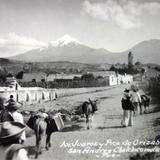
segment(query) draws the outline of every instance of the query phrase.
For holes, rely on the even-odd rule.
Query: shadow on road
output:
[[[33,159],[37,159],[35,158],[36,150],[35,146],[26,146],[25,149],[27,149],[29,158]],[[46,147],[42,147],[41,149],[41,153],[40,154],[42,154],[42,153],[48,151],[44,148]]]
[[[113,97],[105,96],[103,97],[98,98],[101,100],[103,100],[108,99]]]
[[[122,119],[122,115],[105,115],[105,119]]]
[[[153,126],[159,126],[160,124],[160,118],[158,118],[154,121]]]
[[[98,127],[96,128],[100,130],[109,129],[122,128],[121,126],[110,126],[106,127]]]
[[[36,153],[35,146],[26,146],[28,147],[24,147],[26,148],[28,152],[28,156],[31,157],[31,156],[35,156]]]
[[[79,125],[74,125],[76,124],[68,126],[67,126],[60,132],[70,132],[73,131],[71,132],[76,131],[80,131],[83,127]]]
[[[155,107],[155,108],[147,112],[146,114],[148,114],[160,112],[160,107],[158,106]]]

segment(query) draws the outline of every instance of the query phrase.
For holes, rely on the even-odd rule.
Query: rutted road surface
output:
[[[67,106],[77,104],[77,102],[82,102],[86,100],[90,97],[92,99],[100,99],[100,102],[98,106],[99,109],[94,116],[91,130],[86,130],[85,123],[85,119],[81,117],[80,121],[67,125],[63,132],[59,132],[52,134],[52,145],[49,151],[43,150],[42,154],[37,158],[40,160],[79,160],[102,159],[106,159],[113,160],[111,159],[122,160],[129,159],[130,154],[131,155],[135,153],[127,153],[126,150],[127,146],[131,147],[131,143],[138,147],[138,141],[146,142],[146,140],[150,140],[155,138],[159,131],[157,126],[153,126],[154,120],[160,116],[158,112],[147,114],[140,116],[134,117],[134,124],[132,127],[122,128],[120,124],[122,118],[121,97],[124,90],[126,86],[121,85],[104,91],[87,94],[84,94],[67,97],[62,98],[58,100],[59,104],[63,105],[67,104]],[[35,137],[33,136],[28,138],[25,145],[34,146],[35,144]],[[104,155],[103,153],[104,149],[106,151]],[[151,106],[150,110],[155,107]],[[31,155],[31,160],[33,157]]]

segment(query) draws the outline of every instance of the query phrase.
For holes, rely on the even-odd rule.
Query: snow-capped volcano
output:
[[[57,40],[49,42],[49,46],[51,46],[55,47],[68,45],[72,44],[76,45],[77,44],[81,44],[79,41],[72,37],[68,35],[64,35],[64,36],[60,38]]]
[[[160,56],[159,52],[160,48],[160,41],[159,39],[155,40],[149,40],[141,42],[134,46],[130,49],[123,52],[118,53],[114,53],[110,52],[105,49],[97,49],[89,47],[88,46],[81,43],[74,38],[71,37],[67,35],[66,35],[61,38],[55,41],[50,42],[50,45],[28,51],[22,54],[19,54],[13,57],[10,57],[10,59],[25,61],[32,62],[45,62],[62,61],[66,61],[84,63],[92,64],[99,63],[109,63],[126,62],[129,51],[132,51],[134,55],[134,62],[139,61],[145,63],[155,63],[159,64],[160,60]]]
[[[103,49],[95,49],[87,46],[81,43],[77,40],[68,35],[64,35],[64,36],[57,40],[49,42],[48,45],[48,46],[35,49],[29,51],[22,54],[16,55],[18,56],[11,57],[11,59],[26,61],[33,62],[39,62],[58,61],[68,61],[72,62],[91,63],[99,63],[104,62],[104,58],[107,61],[106,56],[109,52],[107,50]]]

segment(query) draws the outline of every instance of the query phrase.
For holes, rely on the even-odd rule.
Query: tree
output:
[[[8,72],[7,77],[13,77],[13,74],[9,73]]]
[[[138,61],[134,64],[137,65],[141,65],[141,62]]]
[[[83,74],[81,77],[82,80],[87,80],[88,81],[96,79],[95,78],[93,74],[91,73],[85,73],[87,74]]]
[[[143,74],[145,73],[145,69],[143,67],[141,70],[142,75]]]
[[[41,82],[44,83],[45,83],[45,79],[41,79]]]
[[[7,68],[3,68],[1,69],[0,70],[0,81],[4,83],[6,80],[6,79],[8,72],[6,69]]]
[[[32,79],[32,82],[36,83],[36,79]]]
[[[22,71],[18,72],[18,74],[16,76],[17,79],[23,79],[24,71]]]
[[[113,64],[110,68],[110,71],[115,71],[116,69],[114,65]]]

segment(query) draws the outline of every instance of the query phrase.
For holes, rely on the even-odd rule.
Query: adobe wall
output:
[[[53,90],[49,89],[34,89],[36,90],[30,89],[32,90],[28,89],[22,89],[24,90],[20,90],[4,91],[0,92],[0,97],[2,97],[6,100],[5,101],[9,100],[11,94],[12,96],[13,94],[14,99],[19,102],[26,102],[30,103],[43,101],[47,101],[56,99],[55,95],[56,93],[56,91],[52,89]]]
[[[0,97],[2,97],[6,100],[5,101],[9,100],[11,94],[12,96],[13,94],[14,99],[19,102],[27,103],[31,104],[34,103],[38,103],[42,101],[49,101],[54,100],[59,97],[71,96],[76,94],[80,94],[93,92],[102,90],[107,89],[110,87],[108,86],[106,87],[101,87],[83,88],[79,88],[61,89],[52,89],[36,88],[24,88],[20,90],[2,91],[0,93]]]

